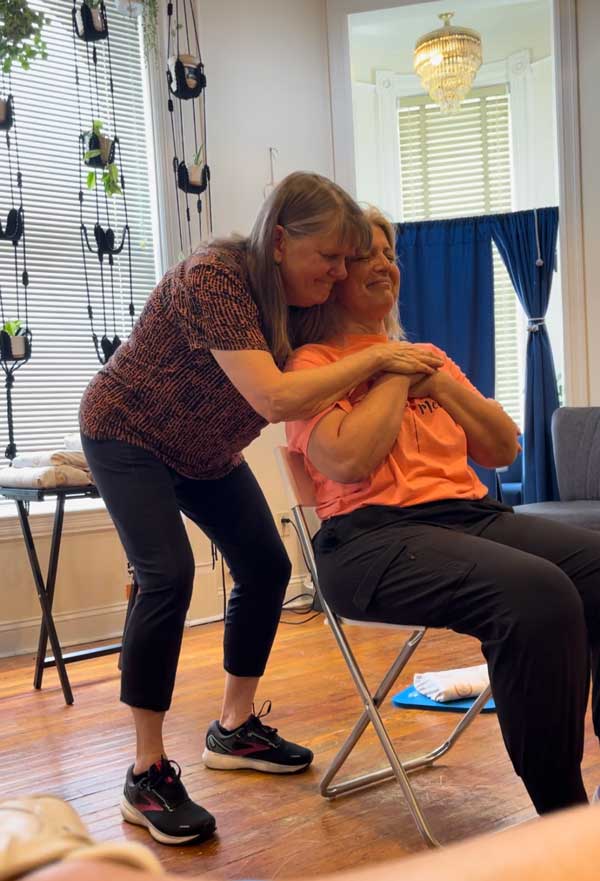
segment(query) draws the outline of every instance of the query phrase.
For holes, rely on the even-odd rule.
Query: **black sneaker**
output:
[[[277,734],[277,729],[264,725],[260,719],[271,711],[270,701],[265,703],[257,716],[253,712],[245,723],[232,731],[228,731],[222,728],[216,720],[210,724],[206,737],[206,747],[202,756],[205,766],[212,769],[230,770],[247,768],[270,773],[293,773],[301,771],[308,767],[313,759],[313,753],[306,748],[285,740]]]
[[[127,822],[146,827],[154,839],[162,844],[177,845],[194,841],[202,841],[212,836],[216,828],[215,818],[205,809],[191,801],[183,784],[180,779],[181,771],[177,763],[171,762],[163,757],[160,762],[155,763],[144,775],[134,778],[132,765],[128,770],[123,795],[120,806],[123,817]]]

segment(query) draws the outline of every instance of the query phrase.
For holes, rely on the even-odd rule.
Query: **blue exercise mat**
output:
[[[411,709],[424,709],[451,712],[465,712],[471,707],[476,698],[461,699],[444,702],[435,701],[421,694],[413,686],[409,686],[393,696],[392,703],[396,706]],[[495,712],[496,708],[493,698],[490,698],[483,708],[481,712],[485,713],[490,712]]]

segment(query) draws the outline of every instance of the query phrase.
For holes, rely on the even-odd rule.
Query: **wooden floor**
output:
[[[218,837],[202,846],[171,848],[156,845],[142,829],[121,822],[118,803],[125,770],[132,757],[133,738],[127,709],[118,703],[118,675],[115,655],[70,666],[76,704],[65,707],[54,671],[47,671],[43,691],[35,692],[31,685],[33,662],[31,656],[0,661],[0,721],[3,792],[13,795],[38,791],[52,792],[72,802],[98,840],[140,840],[152,846],[168,871],[189,876],[207,872],[219,879],[248,878],[281,879],[336,870],[405,855],[424,848],[396,785],[389,783],[328,803],[318,793],[319,777],[361,709],[358,699],[328,628],[320,617],[304,626],[281,626],[259,697],[273,700],[272,722],[286,736],[312,747],[316,757],[312,769],[298,776],[272,776],[251,772],[222,772],[206,770],[201,761],[204,728],[218,714],[222,681],[220,623],[186,631],[178,676],[176,695],[167,728],[169,754],[182,765],[189,794],[217,815]],[[502,744],[495,716],[480,717],[443,763],[412,778],[438,838],[446,842],[517,823],[534,815],[524,788],[511,769]],[[391,734],[408,756],[441,741],[455,719],[454,714],[400,711],[388,705],[384,713]],[[476,642],[447,633],[429,633],[402,680],[407,685],[416,670],[439,669],[482,662]],[[393,653],[396,639],[388,630],[355,629],[354,641],[361,664],[372,678],[383,673]],[[588,723],[584,774],[589,791],[600,781],[600,754]],[[352,768],[382,766],[382,752],[370,731]]]

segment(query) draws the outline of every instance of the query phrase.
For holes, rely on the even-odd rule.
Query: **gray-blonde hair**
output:
[[[360,207],[343,189],[329,179],[314,173],[294,172],[281,181],[264,202],[248,236],[213,241],[209,246],[220,250],[226,260],[231,257],[239,266],[245,264],[249,284],[261,316],[262,329],[276,362],[282,365],[292,350],[290,335],[290,315],[292,308],[287,305],[286,294],[280,268],[274,258],[274,239],[276,226],[282,226],[290,237],[337,234],[341,243],[363,251],[371,247],[371,226]],[[293,312],[308,311],[294,307]]]
[[[340,325],[340,312],[336,306],[335,286],[333,292],[325,303],[305,309],[290,309],[290,337],[294,348],[310,343],[325,341],[339,335],[342,329]],[[363,216],[368,222],[370,227],[375,226],[382,230],[396,259],[395,238],[395,233],[393,225],[381,210],[368,204],[362,210]],[[384,321],[385,330],[389,339],[405,339],[406,335],[399,320],[398,299]]]

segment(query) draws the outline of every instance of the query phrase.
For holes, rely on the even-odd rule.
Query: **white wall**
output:
[[[331,130],[324,3],[320,0],[252,0],[198,0],[203,50],[208,81],[207,96],[208,127],[213,189],[215,234],[228,234],[231,230],[247,231],[262,200],[263,188],[269,177],[268,147],[273,145],[280,151],[275,170],[278,179],[299,168],[332,176]]]
[[[275,146],[280,153],[275,173],[278,179],[295,169],[313,170],[332,177],[333,167],[325,11],[323,0],[199,0],[199,29],[207,79],[207,116],[215,234],[249,230],[269,176],[268,147]],[[60,632],[65,643],[111,635],[119,631],[124,614],[125,557],[104,513],[89,515],[67,514],[56,603]],[[15,524],[0,517],[0,654],[32,650],[36,642],[38,606],[23,545]],[[221,609],[220,572],[210,570],[210,545],[194,526],[190,528],[198,575],[190,615],[192,621],[218,615]],[[282,426],[272,426],[250,448],[247,456],[274,513],[287,510],[273,455],[273,445],[284,442]],[[39,537],[42,565],[45,569],[49,545],[50,524],[47,515],[35,515],[36,505],[31,506],[35,530]],[[301,592],[303,567],[294,536],[285,539],[296,573],[290,592]]]
[[[589,357],[589,404],[600,405],[600,348],[598,341],[600,330],[600,292],[598,262],[598,251],[600,239],[600,175],[598,169],[598,157],[600,153],[600,118],[598,96],[598,83],[600,76],[600,3],[596,0],[577,0],[579,60],[580,115],[584,243],[587,332],[587,341],[581,340],[582,347],[587,342]]]

